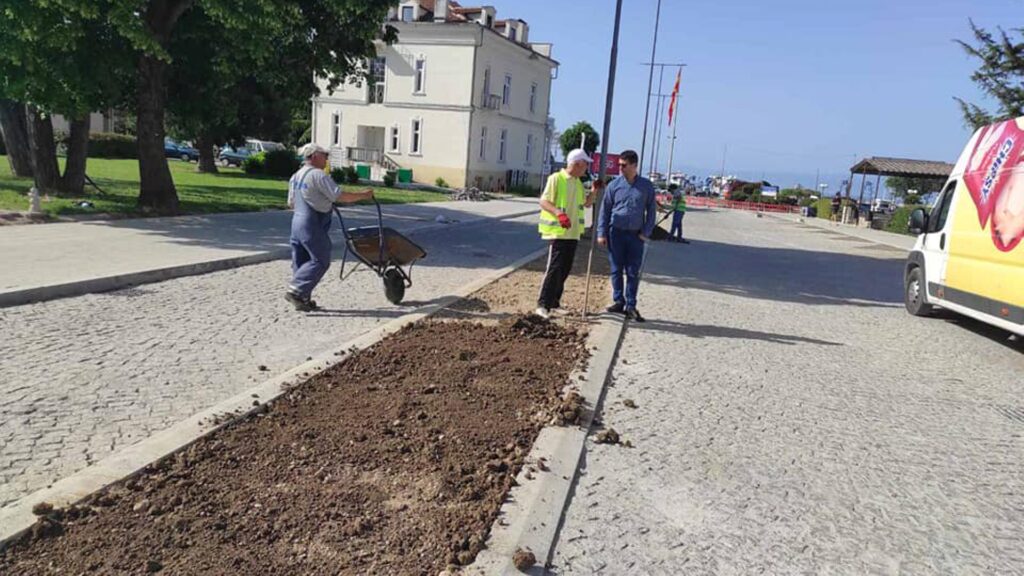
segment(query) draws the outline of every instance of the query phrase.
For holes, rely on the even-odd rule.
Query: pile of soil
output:
[[[574,365],[586,356],[581,332],[517,317],[496,325],[465,322],[427,322],[415,324],[294,389],[261,410],[66,511],[39,508],[40,522],[33,532],[0,554],[0,574],[395,574],[435,575],[451,565],[466,565],[475,558],[518,471],[540,428],[558,412],[561,392]]]
[[[484,287],[471,297],[452,306],[450,310],[443,313],[442,317],[456,318],[473,317],[504,317],[531,312],[537,307],[537,299],[547,265],[547,256],[545,255],[503,278]],[[571,275],[566,282],[561,305],[578,319],[582,312],[585,293],[587,263],[590,246],[590,240],[582,239],[578,246]],[[589,310],[591,314],[598,313],[611,303],[609,279],[610,269],[607,250],[595,245],[591,271]]]

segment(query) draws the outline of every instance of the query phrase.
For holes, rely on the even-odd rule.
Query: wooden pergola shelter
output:
[[[877,197],[882,176],[889,176],[919,178],[932,178],[940,181],[948,178],[955,166],[947,162],[881,157],[870,157],[860,161],[851,168],[846,195],[849,199],[855,173],[862,176],[858,205],[862,204],[865,184],[868,175],[876,175],[876,181],[874,189],[874,196]]]

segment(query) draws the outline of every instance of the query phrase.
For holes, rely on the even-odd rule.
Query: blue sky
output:
[[[684,62],[675,166],[702,175],[720,171],[724,146],[728,146],[725,171],[749,179],[764,177],[775,184],[813,186],[817,169],[833,191],[856,157],[876,155],[954,161],[969,135],[953,96],[986,103],[969,78],[976,65],[952,39],[970,39],[968,17],[981,26],[1010,28],[1024,24],[1023,0],[862,0],[855,2],[828,0],[720,0],[713,2],[663,0],[657,62]],[[552,113],[560,130],[579,120],[588,120],[601,131],[615,0],[496,0],[499,17],[519,17],[529,22],[532,41],[552,43],[561,67],[553,89]],[[647,86],[647,69],[640,64],[649,61],[657,0],[624,0],[618,71],[611,134],[611,149],[640,148]],[[670,92],[675,73],[666,70],[664,92]],[[667,162],[667,152],[662,154],[662,168]]]

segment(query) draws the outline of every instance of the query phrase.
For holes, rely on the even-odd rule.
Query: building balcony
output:
[[[496,110],[500,110],[502,106],[502,98],[500,95],[488,94],[483,94],[482,97],[481,107],[485,109]]]
[[[349,147],[348,146],[346,156],[349,161],[368,163],[379,163],[382,159],[384,155],[383,150],[371,148]]]

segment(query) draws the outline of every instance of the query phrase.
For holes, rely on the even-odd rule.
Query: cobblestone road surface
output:
[[[282,296],[290,274],[289,262],[279,261],[122,290],[0,310],[0,497],[1,508],[116,451],[333,347],[339,345],[430,300],[450,293],[486,272],[496,270],[541,247],[532,216],[515,220],[448,229],[414,236],[430,256],[413,270],[414,286],[406,293],[406,306],[396,307],[386,302],[379,278],[363,270],[340,284],[335,264],[314,296],[325,312],[307,315],[294,312]]]
[[[652,250],[639,301],[649,323],[629,326],[601,417],[635,448],[588,444],[585,465],[557,544],[553,572],[560,575],[798,574],[1024,574],[1024,402],[1021,398],[1024,348],[997,331],[968,320],[911,317],[901,308],[901,252],[825,231],[746,214],[691,212],[685,221],[692,245],[656,244]]]

